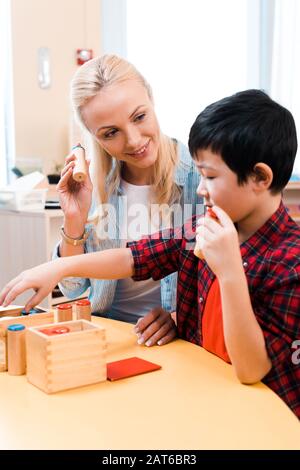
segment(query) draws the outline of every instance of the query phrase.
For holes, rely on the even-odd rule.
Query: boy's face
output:
[[[229,216],[233,222],[238,222],[243,220],[250,216],[255,207],[256,198],[253,189],[253,182],[250,177],[247,182],[242,185],[238,185],[237,176],[226,164],[218,154],[212,153],[209,149],[197,151],[194,159],[197,167],[201,175],[201,180],[197,190],[198,195],[204,197],[204,203],[209,206],[216,205],[223,209]]]

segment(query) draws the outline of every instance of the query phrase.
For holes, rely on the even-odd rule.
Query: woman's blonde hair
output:
[[[99,202],[103,203],[107,202],[111,194],[115,192],[120,184],[122,166],[122,162],[115,160],[114,166],[111,176],[107,182],[107,178],[112,169],[112,158],[100,145],[95,138],[86,127],[81,112],[82,108],[87,101],[96,95],[106,86],[122,82],[128,80],[134,80],[139,82],[146,88],[149,98],[153,101],[152,91],[150,86],[144,78],[131,63],[115,55],[105,55],[90,60],[79,68],[71,82],[71,100],[73,109],[77,120],[89,138],[89,148],[93,155],[93,169],[92,176],[94,187],[98,189],[98,195]],[[179,190],[174,181],[174,175],[175,169],[178,159],[178,152],[176,143],[160,131],[158,157],[155,162],[153,179],[152,183],[153,191],[152,195],[153,201],[158,204],[166,203],[170,204],[177,201],[179,197]]]

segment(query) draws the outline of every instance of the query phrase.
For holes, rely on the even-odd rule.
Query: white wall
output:
[[[257,86],[258,75],[253,68],[257,63],[257,52],[254,48],[253,55],[248,57],[249,43],[248,20],[248,0],[184,0],[127,0],[128,31],[127,42],[128,59],[134,63],[144,74],[153,88],[156,105],[162,128],[166,133],[187,142],[189,130],[196,117],[205,106],[225,96],[246,88]],[[255,43],[252,39],[251,46]]]
[[[93,48],[95,56],[100,53],[100,0],[12,0],[12,22],[13,58],[16,147],[16,159],[40,159],[46,173],[52,172],[55,162],[62,162],[68,150],[69,145],[68,138],[70,117],[69,100],[69,82],[77,67],[75,57],[77,48]],[[37,73],[37,50],[41,47],[46,47],[50,49],[50,63],[51,85],[49,89],[41,89],[38,84]]]

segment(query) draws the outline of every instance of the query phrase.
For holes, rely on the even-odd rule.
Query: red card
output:
[[[161,366],[156,364],[137,357],[130,358],[112,362],[107,364],[107,379],[112,381],[145,373],[161,369]]]

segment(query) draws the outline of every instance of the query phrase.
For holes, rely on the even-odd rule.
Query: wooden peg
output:
[[[55,328],[50,328],[40,329],[39,331],[46,335],[51,336],[60,334],[64,334],[70,332],[70,329],[67,327],[57,327]]]
[[[91,321],[91,305],[89,300],[87,299],[83,299],[76,301],[74,306],[75,314],[75,319],[78,320],[83,319],[89,321]]]
[[[70,321],[73,319],[72,306],[71,304],[61,304],[57,306],[57,322],[61,322]]]
[[[85,181],[87,174],[87,167],[85,157],[85,151],[83,147],[79,144],[77,146],[73,147],[72,151],[73,155],[75,155],[76,159],[75,166],[73,170],[73,174],[72,175],[74,180],[78,182],[82,182]]]
[[[8,374],[13,375],[21,375],[25,374],[26,370],[26,363],[25,340],[25,326],[21,324],[13,324],[8,326],[7,331],[7,342]]]
[[[205,217],[209,216],[217,221],[219,220],[215,213],[214,212],[210,207],[205,206],[205,213],[204,215]],[[200,247],[199,248],[199,243],[196,242],[196,245],[194,251],[194,255],[198,257],[200,259],[204,259],[204,256],[202,251]]]

